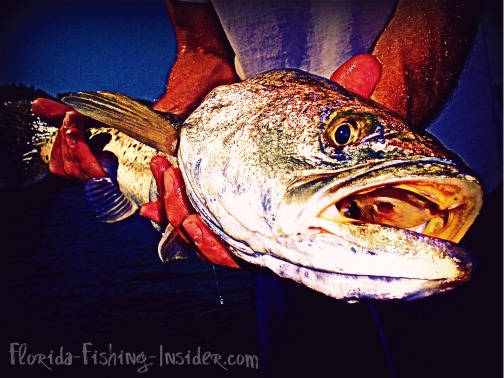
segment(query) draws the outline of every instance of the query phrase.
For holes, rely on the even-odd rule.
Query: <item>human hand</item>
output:
[[[93,178],[102,178],[107,177],[106,173],[98,159],[94,156],[90,150],[84,135],[84,123],[92,121],[66,105],[44,98],[38,98],[32,102],[32,109],[35,115],[41,118],[53,121],[62,125],[59,130],[53,147],[51,153],[49,164],[49,169],[53,174],[77,181],[84,182]]]
[[[140,215],[152,220],[164,226],[171,225],[185,242],[193,246],[196,253],[203,262],[235,268],[240,268],[240,264],[219,237],[203,222],[190,203],[185,188],[180,169],[171,165],[165,157],[157,156],[151,160],[150,165],[158,190],[159,198],[155,201],[144,204],[140,209]]]

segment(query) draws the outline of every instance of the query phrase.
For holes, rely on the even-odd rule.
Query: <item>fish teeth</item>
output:
[[[339,230],[338,226],[337,225],[334,221],[321,218],[317,217],[313,218],[311,218],[305,223],[303,229],[302,227],[301,233],[305,233],[306,230],[315,228],[316,229],[322,229],[332,234],[338,234]]]
[[[409,228],[407,229],[418,233],[423,233],[423,232],[427,226],[428,222],[429,221],[425,222],[424,223],[414,227]]]

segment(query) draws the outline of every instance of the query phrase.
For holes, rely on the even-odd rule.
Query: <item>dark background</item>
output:
[[[137,215],[116,224],[101,224],[93,216],[79,186],[54,177],[26,190],[3,190],[2,269],[3,320],[2,325],[2,370],[9,376],[48,377],[104,375],[139,376],[134,368],[83,368],[79,363],[49,371],[40,366],[11,367],[7,348],[11,342],[26,342],[31,353],[46,353],[61,348],[79,354],[83,342],[91,342],[103,352],[111,342],[115,351],[156,353],[161,343],[170,351],[195,351],[198,346],[215,353],[260,354],[261,365],[285,373],[330,371],[334,377],[393,376],[394,371],[401,377],[493,377],[502,375],[502,184],[488,194],[481,214],[462,242],[474,251],[480,263],[471,281],[452,292],[415,302],[347,305],[263,272],[253,273],[217,267],[217,277],[225,305],[219,304],[219,294],[212,268],[194,258],[165,265],[158,260],[156,249],[159,235],[146,220]],[[1,83],[32,85],[53,95],[80,90],[110,90],[122,92],[135,98],[153,101],[163,93],[167,72],[173,61],[175,43],[163,1],[131,2],[44,2],[23,3],[2,14]],[[258,376],[255,370],[240,368],[226,372],[217,368],[202,367],[198,372],[209,375],[222,373],[226,376]],[[184,366],[179,368],[152,368],[146,376],[182,376],[193,370]]]

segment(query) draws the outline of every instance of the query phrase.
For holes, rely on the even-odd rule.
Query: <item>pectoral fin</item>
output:
[[[134,213],[139,207],[122,193],[117,185],[108,177],[105,178],[93,179],[87,181],[84,188],[86,196],[91,205],[93,211],[98,219],[103,222],[108,223],[119,221],[128,217]]]
[[[168,224],[158,245],[158,254],[162,262],[169,262],[175,260],[183,259],[187,259],[190,253],[191,249],[180,237],[177,230],[170,224]]]

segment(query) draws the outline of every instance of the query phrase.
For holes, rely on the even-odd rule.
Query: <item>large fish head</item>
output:
[[[333,297],[350,301],[362,299],[413,299],[452,289],[468,279],[474,264],[471,255],[457,244],[477,216],[482,204],[482,189],[477,179],[465,168],[463,163],[427,133],[410,129],[397,117],[382,107],[347,91],[333,82],[295,70],[283,70],[269,72],[237,84],[216,88],[186,121],[181,131],[178,158],[191,201],[205,222],[225,241],[236,256]]]

